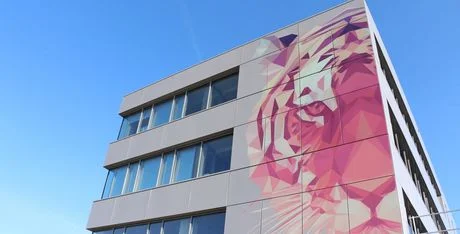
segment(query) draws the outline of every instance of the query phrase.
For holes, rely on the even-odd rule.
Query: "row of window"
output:
[[[154,157],[142,160],[110,170],[107,177],[103,193],[102,198],[107,198],[137,191],[153,188],[159,186],[177,182],[204,175],[215,173],[222,171],[229,170],[231,157],[233,135],[228,135],[220,138],[202,142],[191,146],[178,149],[155,156]]]
[[[161,221],[153,223],[135,226],[114,229],[96,232],[93,234],[190,234],[224,234],[225,217],[225,213],[223,211],[222,213],[218,213],[199,216],[194,216],[186,218],[166,221]]]
[[[235,99],[237,95],[238,74],[234,74],[227,77],[214,81],[202,86],[175,96],[174,97],[153,105],[131,115],[124,117],[119,133],[118,139],[122,139],[129,136],[146,130],[181,118],[207,108]]]

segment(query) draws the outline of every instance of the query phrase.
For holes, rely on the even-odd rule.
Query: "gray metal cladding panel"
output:
[[[122,223],[134,222],[135,221],[144,220],[147,206],[146,205],[149,200],[150,191],[144,191],[120,197],[115,199],[115,203],[113,209],[112,216],[112,220],[111,220],[113,224]]]
[[[140,89],[142,90],[137,91],[126,96],[122,99],[122,101],[119,112],[121,113],[130,109],[130,107],[134,107],[142,103],[144,91],[144,89]]]
[[[104,165],[105,166],[112,164],[113,162],[117,162],[125,160],[127,155],[128,155],[128,151],[130,147],[130,142],[133,137],[129,137],[122,140],[117,141],[110,144],[109,145],[105,160]]]
[[[110,199],[106,200],[103,200],[94,202],[91,209],[87,224],[87,228],[90,229],[99,227],[103,227],[111,224],[111,220],[113,208],[115,203],[115,199]]]
[[[123,101],[120,108],[120,114],[138,106],[154,100],[191,85],[214,76],[218,74],[238,66],[240,65],[241,55],[241,48],[237,48],[204,62],[191,67],[183,71],[166,78],[124,97]]]
[[[147,207],[146,218],[150,219],[184,213],[188,212],[189,210],[191,185],[193,181],[186,182],[177,184],[163,187],[151,190],[149,201]]]
[[[222,174],[214,175],[203,178],[193,181],[191,187],[189,208],[191,212],[196,211],[204,210],[221,207],[225,207],[227,204],[228,187],[229,173],[224,173]]]
[[[181,214],[226,207],[227,201],[229,172],[201,178],[134,193],[99,201],[94,202],[88,222],[87,228],[92,229],[155,219]]]
[[[267,85],[267,66],[264,62],[265,58],[262,57],[246,63],[240,66],[238,82],[238,98],[240,98],[260,91],[264,89]]]

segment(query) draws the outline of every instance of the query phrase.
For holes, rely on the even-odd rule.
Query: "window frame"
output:
[[[121,196],[122,195],[131,193],[139,191],[137,186],[139,181],[138,178],[140,169],[141,161],[142,160],[137,160],[139,161],[132,162],[128,164],[126,173],[125,177],[125,183],[123,186],[122,192]],[[131,165],[133,164],[137,164],[136,173],[134,176],[134,178],[133,191],[126,191],[127,189],[129,190],[130,175],[131,171]]]
[[[210,96],[209,98],[210,90],[210,82],[209,82],[202,84],[193,88],[189,90],[187,90],[187,97],[186,102],[187,104],[184,109],[185,109],[185,112],[183,118],[194,114],[199,113],[205,110],[209,109],[209,105],[208,107]],[[203,88],[207,88],[208,90],[204,92],[203,93],[207,95],[204,108],[201,108],[200,110],[192,112],[187,114],[187,109],[189,102],[189,93],[196,90],[202,89]]]
[[[186,215],[182,215],[178,217],[172,218],[164,218],[160,220],[153,221],[142,223],[135,225],[124,226],[115,228],[111,228],[106,230],[101,230],[97,232],[92,232],[92,234],[96,234],[99,232],[107,232],[114,233],[115,230],[123,230],[123,233],[125,234],[127,229],[131,227],[144,226],[146,226],[145,234],[146,233],[153,234],[151,233],[150,233],[151,225],[154,224],[160,224],[160,234],[164,234],[164,226],[166,222],[176,221],[181,220],[188,220],[188,234],[192,234],[193,232],[193,222],[195,218],[198,218],[206,216],[217,215],[224,215],[222,233],[225,233],[225,224],[227,215],[227,211],[225,207],[213,211],[201,213],[197,213]]]
[[[164,99],[155,103],[152,108],[153,116],[151,125],[150,129],[162,126],[171,122],[171,116],[173,112],[174,104],[174,98],[175,97],[171,98]],[[156,115],[157,111],[155,108],[155,106],[159,106],[159,104],[163,104],[167,103],[170,102],[170,108],[169,113],[168,120],[162,123],[155,125]]]
[[[239,72],[235,72],[223,77],[215,79],[210,82],[210,91],[209,95],[210,95],[209,99],[209,104],[208,108],[210,108],[224,104],[229,102],[238,98],[238,88],[239,76]],[[234,78],[235,75],[236,77],[236,87],[235,98],[213,105],[212,102],[212,91],[213,87],[212,84],[226,79]]]
[[[118,132],[117,141],[125,139],[133,135],[141,133],[149,130],[169,123],[203,111],[229,102],[238,99],[237,93],[238,93],[239,74],[239,70],[226,75],[218,77],[220,78],[210,79],[204,83],[198,82],[202,85],[194,85],[190,88],[185,89],[185,91],[179,92],[171,97],[162,99],[148,106],[143,107],[139,110],[129,115],[124,116]],[[229,78],[233,78],[231,77],[236,76],[236,90],[235,97],[233,98],[218,104],[212,105],[212,97],[213,83]],[[197,111],[187,114],[187,108],[189,105],[189,93],[194,90],[199,89],[204,87],[208,87],[206,103],[205,107]],[[169,102],[167,101],[171,101],[171,107],[168,120],[166,122],[156,125],[154,124],[155,122],[154,118],[156,113],[155,106],[164,102]],[[125,119],[140,112],[137,128],[135,133],[120,137],[122,130],[123,124]],[[182,108],[182,112],[180,117],[176,119],[174,117],[174,112],[176,101],[176,97],[183,95],[184,97]],[[151,108],[149,119],[146,130],[141,131],[141,125],[144,115],[144,110],[149,109],[147,108]]]
[[[115,168],[109,169],[106,178],[102,193],[101,199],[107,199],[132,193],[183,182],[207,176],[228,171],[231,169],[231,162],[233,150],[233,132],[226,132],[213,137],[207,137],[198,141],[193,141],[182,146],[146,157]],[[228,169],[216,172],[210,173],[204,175],[203,172],[205,164],[204,153],[204,144],[208,142],[225,138],[227,137],[231,137],[230,156],[230,165]],[[180,150],[194,147],[194,165],[191,177],[186,179],[178,180],[177,179],[176,171],[178,170],[179,152]],[[150,187],[141,188],[142,181],[140,180],[143,178],[142,173],[144,173],[144,168],[143,168],[145,161],[154,160],[159,158],[159,164],[158,169],[154,171],[157,173],[154,185]],[[112,179],[110,185],[107,184],[110,173],[122,167],[126,167],[124,179],[122,187],[121,194],[113,195],[112,192],[115,180]],[[127,191],[129,184],[130,166],[133,164],[137,164],[137,171],[134,180],[133,191]],[[172,157],[171,169],[170,170],[168,183],[162,184],[163,174],[166,168],[166,157]],[[106,186],[110,186],[107,197],[104,197],[104,193]]]

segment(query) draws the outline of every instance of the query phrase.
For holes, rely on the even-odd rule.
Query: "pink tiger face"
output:
[[[387,136],[385,122],[373,55],[370,35],[364,8],[348,9],[324,26],[315,28],[299,37],[292,34],[282,38],[270,37],[268,41],[283,48],[264,59],[268,69],[268,86],[272,87],[260,101],[256,114],[259,118],[257,122],[258,134],[247,134],[256,139],[248,139],[253,143],[251,147],[263,151],[263,158],[250,156],[250,161],[254,164],[260,164],[251,171],[251,178],[261,187],[262,193],[265,198],[290,194],[300,191],[305,192],[300,196],[289,196],[289,199],[271,199],[272,208],[277,211],[269,219],[272,223],[274,219],[285,220],[287,216],[291,221],[278,223],[272,232],[281,233],[295,231],[301,226],[310,233],[374,233],[399,233],[401,229],[393,171]],[[280,43],[286,41],[286,37],[294,44]],[[297,216],[303,214],[303,220]],[[379,179],[362,182],[374,178]]]

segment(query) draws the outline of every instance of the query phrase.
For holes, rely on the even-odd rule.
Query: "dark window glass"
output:
[[[139,112],[132,115],[128,116],[124,118],[122,124],[119,134],[118,139],[121,139],[134,134],[138,131],[137,130],[140,119],[141,112]]]
[[[135,190],[135,184],[138,167],[139,163],[132,163],[131,165],[130,163],[128,170],[127,187],[124,191],[124,193],[128,193],[136,191]]]
[[[112,234],[113,232],[112,228],[111,230],[100,231],[98,232],[93,232],[93,234]]]
[[[201,175],[205,175],[222,171],[229,170],[230,166],[231,155],[232,149],[232,136],[228,136],[210,141],[203,143],[203,151],[202,168]]]
[[[185,95],[180,95],[175,97],[173,112],[173,116],[172,119],[174,120],[182,118],[182,117],[184,102]]]
[[[188,115],[197,112],[206,108],[207,107],[208,91],[209,87],[210,86],[206,85],[188,92],[187,95],[186,111],[185,115]]]
[[[169,184],[171,176],[172,168],[173,164],[174,154],[175,153],[171,152],[167,154],[164,154],[163,159],[163,166],[161,175],[160,184],[161,185]]]
[[[161,234],[161,230],[162,224],[161,222],[157,223],[154,223],[150,224],[149,229],[149,234]]]
[[[114,173],[111,169],[108,173],[107,179],[105,184],[102,198],[108,198],[110,196],[110,192],[112,187],[114,177]]]
[[[163,234],[188,234],[189,230],[190,219],[186,219],[174,220],[165,222],[164,225],[164,230]]]
[[[146,108],[148,109],[144,109],[142,113],[142,117],[140,127],[139,132],[142,132],[148,129],[149,121],[150,121],[150,117],[152,109],[153,108]]]
[[[172,106],[172,99],[159,103],[154,105],[154,115],[153,126],[156,126],[161,125],[165,123],[168,123],[170,119],[171,110]]]
[[[223,234],[224,232],[225,220],[225,213],[217,213],[219,214],[214,214],[195,217],[193,217],[192,229],[192,234]]]
[[[114,234],[124,234],[124,232],[125,228],[117,228],[119,229],[115,229],[113,233]]]
[[[127,227],[126,230],[125,234],[146,234],[147,232],[147,225],[139,225],[141,226],[137,226]]]
[[[211,106],[217,105],[236,98],[237,93],[238,79],[238,75],[236,74],[223,79],[222,79],[212,82],[211,93],[212,93],[211,102]]]
[[[188,179],[195,177],[196,173],[196,169],[200,151],[200,149],[199,145],[195,145],[197,146],[193,146],[182,149],[177,151],[177,156],[175,170],[175,177],[174,181],[180,181]]]
[[[123,189],[125,179],[127,168],[127,166],[124,166],[113,170],[114,172],[114,181],[112,187],[111,194],[110,192],[110,197],[117,196],[121,194]]]
[[[157,180],[160,166],[161,158],[162,157],[155,157],[153,158],[141,161],[141,165],[139,190],[141,190],[155,187],[157,183]]]

